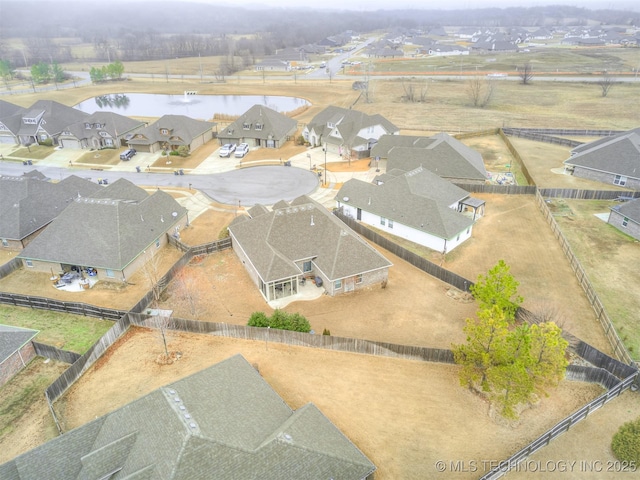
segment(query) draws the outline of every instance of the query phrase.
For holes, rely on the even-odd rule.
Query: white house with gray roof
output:
[[[167,235],[175,235],[188,223],[187,210],[168,194],[159,190],[149,194],[126,179],[120,179],[86,197],[74,198],[62,213],[23,249],[18,258],[22,258],[25,268],[43,272],[64,272],[73,271],[94,273],[97,280],[121,281],[125,282],[145,263],[168,243]]]
[[[228,226],[234,250],[267,302],[297,294],[304,278],[313,279],[317,277],[322,280],[322,286],[330,296],[350,292],[374,284],[379,284],[387,279],[390,262],[320,204],[306,196],[301,196],[290,202],[280,201],[270,210],[259,204],[249,210],[249,215],[238,217]]]
[[[439,133],[430,137],[397,135],[381,137],[371,153],[372,158],[387,159],[387,170],[399,169],[405,171],[410,171],[421,166],[454,183],[471,184],[483,184],[487,182],[488,176],[481,154],[446,133]]]
[[[112,112],[102,111],[98,111],[85,118],[64,128],[59,136],[59,144],[65,148],[99,149],[104,148],[119,148],[134,136],[135,132],[145,127],[146,123]]]
[[[474,222],[484,213],[484,202],[472,199],[466,191],[441,178],[423,167],[419,167],[411,171],[392,170],[376,178],[372,184],[354,178],[345,183],[336,196],[337,207],[346,215],[375,228],[424,246],[436,251],[446,253],[451,251],[471,237]]]
[[[124,406],[60,436],[1,465],[0,478],[10,480],[138,479],[189,480],[230,480],[249,479],[272,480],[294,479],[317,480],[372,480],[376,467],[315,405],[309,403],[293,411],[250,364],[239,354],[199,372],[160,388]]]
[[[222,144],[229,143],[247,143],[251,147],[274,148],[278,148],[282,147],[284,143],[294,136],[298,127],[297,121],[281,113],[262,105],[256,104],[248,110],[227,127],[221,130],[218,135],[218,138]]]
[[[640,127],[615,135],[606,137],[575,147],[571,152],[571,157],[564,161],[566,171],[575,176],[631,189],[640,190]]]
[[[335,153],[345,157],[358,158],[368,157],[372,148],[383,135],[399,135],[399,129],[380,114],[370,115],[354,110],[333,106],[329,106],[315,116],[305,127],[303,131],[303,137],[313,146],[322,146],[329,152]]]

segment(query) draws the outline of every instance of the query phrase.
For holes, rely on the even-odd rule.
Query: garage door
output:
[[[60,141],[61,144],[63,148],[76,148],[76,149],[80,148],[79,142],[80,141],[76,140],[65,139]]]
[[[12,136],[4,135],[0,135],[0,143],[3,144],[15,144],[17,143],[14,137]]]

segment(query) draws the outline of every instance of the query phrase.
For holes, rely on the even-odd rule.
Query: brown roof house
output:
[[[108,280],[124,282],[168,242],[167,235],[178,235],[181,228],[188,223],[187,210],[168,194],[159,190],[151,194],[124,179],[120,179],[88,197],[76,198],[56,219],[22,250],[19,256],[26,268],[47,272],[91,272],[94,276],[93,280]]]
[[[87,197],[100,188],[97,184],[85,179],[72,175],[56,183],[49,182],[35,170],[30,173],[20,176],[0,176],[0,239],[2,248],[21,250],[31,242],[38,234],[67,208],[75,199]]]
[[[488,177],[481,154],[446,133],[439,133],[431,137],[395,135],[381,137],[376,146],[372,149],[371,156],[375,159],[387,159],[387,170],[397,169],[407,172],[421,166],[454,183],[479,184],[485,184]]]
[[[140,152],[154,153],[163,150],[175,150],[181,146],[187,146],[190,152],[192,152],[205,143],[213,139],[213,130],[215,123],[197,120],[181,115],[165,115],[149,126],[136,132],[134,136],[128,140],[128,146]]]
[[[248,143],[250,147],[279,148],[294,135],[297,129],[297,121],[285,115],[267,107],[260,105],[255,105],[227,127],[219,132],[218,137],[222,144],[229,143]]]
[[[315,279],[317,288],[321,286],[330,295],[349,292],[386,280],[391,263],[324,207],[307,196],[301,196],[290,202],[279,201],[270,210],[259,204],[249,210],[249,216],[236,217],[229,227],[233,248],[267,302],[277,301],[282,298],[296,295],[309,277]]]
[[[576,147],[571,151],[571,157],[564,161],[565,169],[575,176],[640,191],[640,128],[631,130],[607,137],[602,138]]]
[[[59,136],[59,144],[65,148],[99,149],[104,148],[119,148],[134,136],[134,132],[146,127],[145,123],[111,112],[99,111],[92,114],[80,121],[65,127]]]
[[[484,213],[484,202],[470,197],[468,192],[422,167],[407,172],[394,170],[379,176],[371,183],[356,179],[351,179],[344,184],[336,196],[337,205],[347,216],[386,232],[440,252],[449,252],[471,237],[473,224]]]
[[[1,465],[0,478],[15,480],[45,479],[50,480],[95,479],[231,480],[248,479],[272,480],[293,479],[318,480],[372,480],[376,467],[316,406],[310,403],[293,411],[250,364],[239,354],[199,372],[160,388],[120,408],[66,433]]]
[[[399,135],[399,129],[389,121],[379,114],[370,115],[354,110],[333,106],[329,106],[315,116],[306,126],[303,131],[303,137],[313,146],[322,146],[330,152],[345,156],[360,158],[368,157],[371,149],[383,135]]]
[[[0,325],[0,388],[31,361],[36,355],[32,340],[39,332],[34,330],[4,325]]]

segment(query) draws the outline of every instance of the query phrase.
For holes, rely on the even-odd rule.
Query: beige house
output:
[[[213,139],[213,130],[216,124],[215,123],[197,120],[181,115],[165,115],[155,122],[142,130],[137,131],[133,137],[127,141],[128,146],[139,152],[155,153],[164,150],[170,151],[175,150],[182,146],[188,146],[190,153],[207,142]]]

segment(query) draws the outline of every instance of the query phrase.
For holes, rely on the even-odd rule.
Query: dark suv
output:
[[[124,161],[127,161],[131,159],[136,153],[135,149],[130,148],[130,149],[125,150],[124,152],[120,154],[120,159]]]

